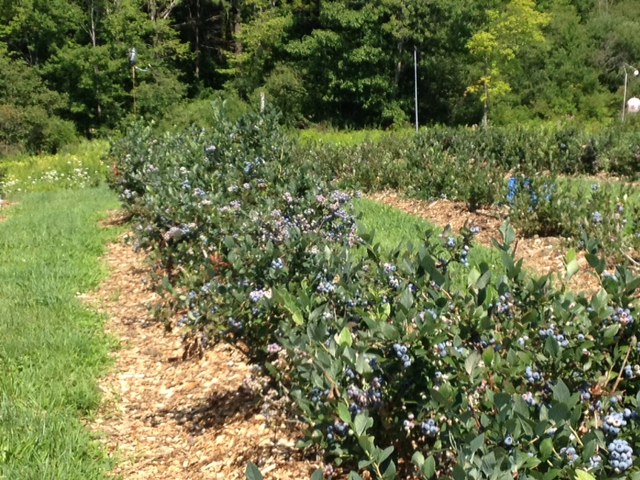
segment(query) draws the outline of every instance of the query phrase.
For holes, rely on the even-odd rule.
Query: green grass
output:
[[[329,130],[309,129],[298,131],[298,137],[304,143],[311,143],[316,141],[340,145],[351,146],[364,143],[365,141],[378,142],[387,137],[411,138],[415,134],[415,130],[408,128],[388,130]]]
[[[102,141],[86,141],[53,155],[39,155],[35,156],[23,155],[0,161],[0,193],[10,194],[15,192],[44,191],[52,191],[64,188],[73,188],[91,186],[96,186],[102,182],[107,172],[107,166],[103,160],[109,148],[108,142]]]
[[[411,242],[414,246],[427,241],[430,236],[443,234],[443,230],[420,218],[403,212],[395,208],[367,199],[360,199],[355,202],[357,212],[360,216],[360,224],[369,232],[373,232],[374,243],[379,243],[383,252],[389,253],[398,248],[405,248]],[[501,265],[500,256],[496,250],[476,245],[470,249],[469,258],[470,265],[478,265],[483,262],[495,266]]]
[[[101,401],[96,379],[107,367],[110,342],[103,332],[103,319],[88,309],[77,298],[77,294],[95,288],[106,273],[99,260],[105,244],[115,233],[99,228],[97,223],[105,210],[117,207],[115,195],[104,187],[90,189],[32,193],[15,198],[18,203],[9,210],[9,219],[0,225],[0,479],[102,479],[109,465],[106,455],[82,424],[82,417],[90,416]]]

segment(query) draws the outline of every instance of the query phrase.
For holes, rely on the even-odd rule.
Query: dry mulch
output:
[[[170,332],[154,321],[148,307],[159,299],[149,286],[149,272],[143,254],[134,252],[123,240],[110,246],[105,260],[111,275],[97,291],[85,296],[87,301],[108,315],[106,331],[120,342],[120,348],[113,353],[115,365],[110,374],[101,380],[104,402],[91,428],[101,436],[111,456],[115,457],[117,465],[112,474],[127,479],[189,480],[204,479],[243,479],[247,461],[257,464],[268,479],[306,479],[319,466],[318,462],[303,458],[293,444],[301,436],[299,426],[288,421],[282,411],[266,408],[259,386],[263,385],[241,352],[228,345],[220,344],[204,352],[201,359],[183,360],[182,334],[178,329]]]
[[[449,226],[456,232],[465,226],[477,226],[482,229],[475,239],[478,244],[486,246],[492,246],[492,239],[500,239],[501,235],[499,230],[506,217],[506,212],[498,208],[486,209],[480,209],[475,212],[470,212],[464,203],[440,199],[431,202],[405,198],[395,192],[388,191],[370,194],[367,198],[398,209],[404,212],[424,219],[442,228]],[[560,238],[554,237],[536,237],[532,238],[518,238],[515,251],[517,259],[522,259],[525,268],[540,275],[545,275],[553,272],[561,273],[565,270],[564,261],[566,254],[566,247]],[[592,270],[584,257],[584,253],[578,253],[577,258],[581,270],[573,276],[569,283],[569,287],[575,291],[581,291],[591,294],[599,290],[599,283]]]

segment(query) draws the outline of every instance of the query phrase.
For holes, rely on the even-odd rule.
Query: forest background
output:
[[[486,120],[496,124],[557,121],[596,124],[620,121],[625,67],[630,78],[627,98],[640,92],[633,65],[640,60],[640,0],[478,0],[282,0],[0,0],[0,157],[22,152],[55,151],[81,137],[100,137],[140,116],[154,120],[160,127],[206,121],[212,97],[222,97],[239,110],[259,103],[260,94],[284,113],[285,122],[298,128],[313,125],[342,128],[403,127],[414,120],[414,53],[416,51],[420,124],[474,125]],[[136,48],[137,68],[130,67],[130,49]]]

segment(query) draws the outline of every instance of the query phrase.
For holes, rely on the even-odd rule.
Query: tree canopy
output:
[[[47,0],[0,0],[0,60],[4,76],[0,81],[0,125],[11,126],[13,134],[2,133],[0,145],[23,144],[33,148],[51,148],[28,139],[28,125],[41,124],[45,117],[57,124],[56,131],[94,135],[119,125],[134,113],[151,118],[161,118],[178,105],[222,89],[254,105],[261,94],[285,113],[285,119],[293,125],[321,122],[339,126],[359,127],[399,125],[413,117],[413,51],[417,48],[420,123],[476,124],[489,117],[496,123],[542,119],[574,118],[599,121],[616,117],[623,82],[622,65],[640,63],[637,4],[634,0],[484,0],[477,2],[458,0],[411,1],[407,0]],[[128,51],[137,48],[139,63],[134,71],[128,63]],[[632,95],[639,90],[634,80],[628,86]]]

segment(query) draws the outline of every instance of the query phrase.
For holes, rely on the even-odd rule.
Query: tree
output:
[[[549,23],[549,15],[536,11],[534,0],[511,0],[503,11],[491,10],[487,12],[488,21],[485,27],[473,35],[467,44],[467,48],[481,63],[482,73],[475,83],[467,88],[467,93],[478,94],[483,105],[483,126],[487,127],[490,103],[507,94],[511,89],[504,72],[510,63],[514,62],[522,49],[526,46],[542,44],[546,40],[541,29]]]

